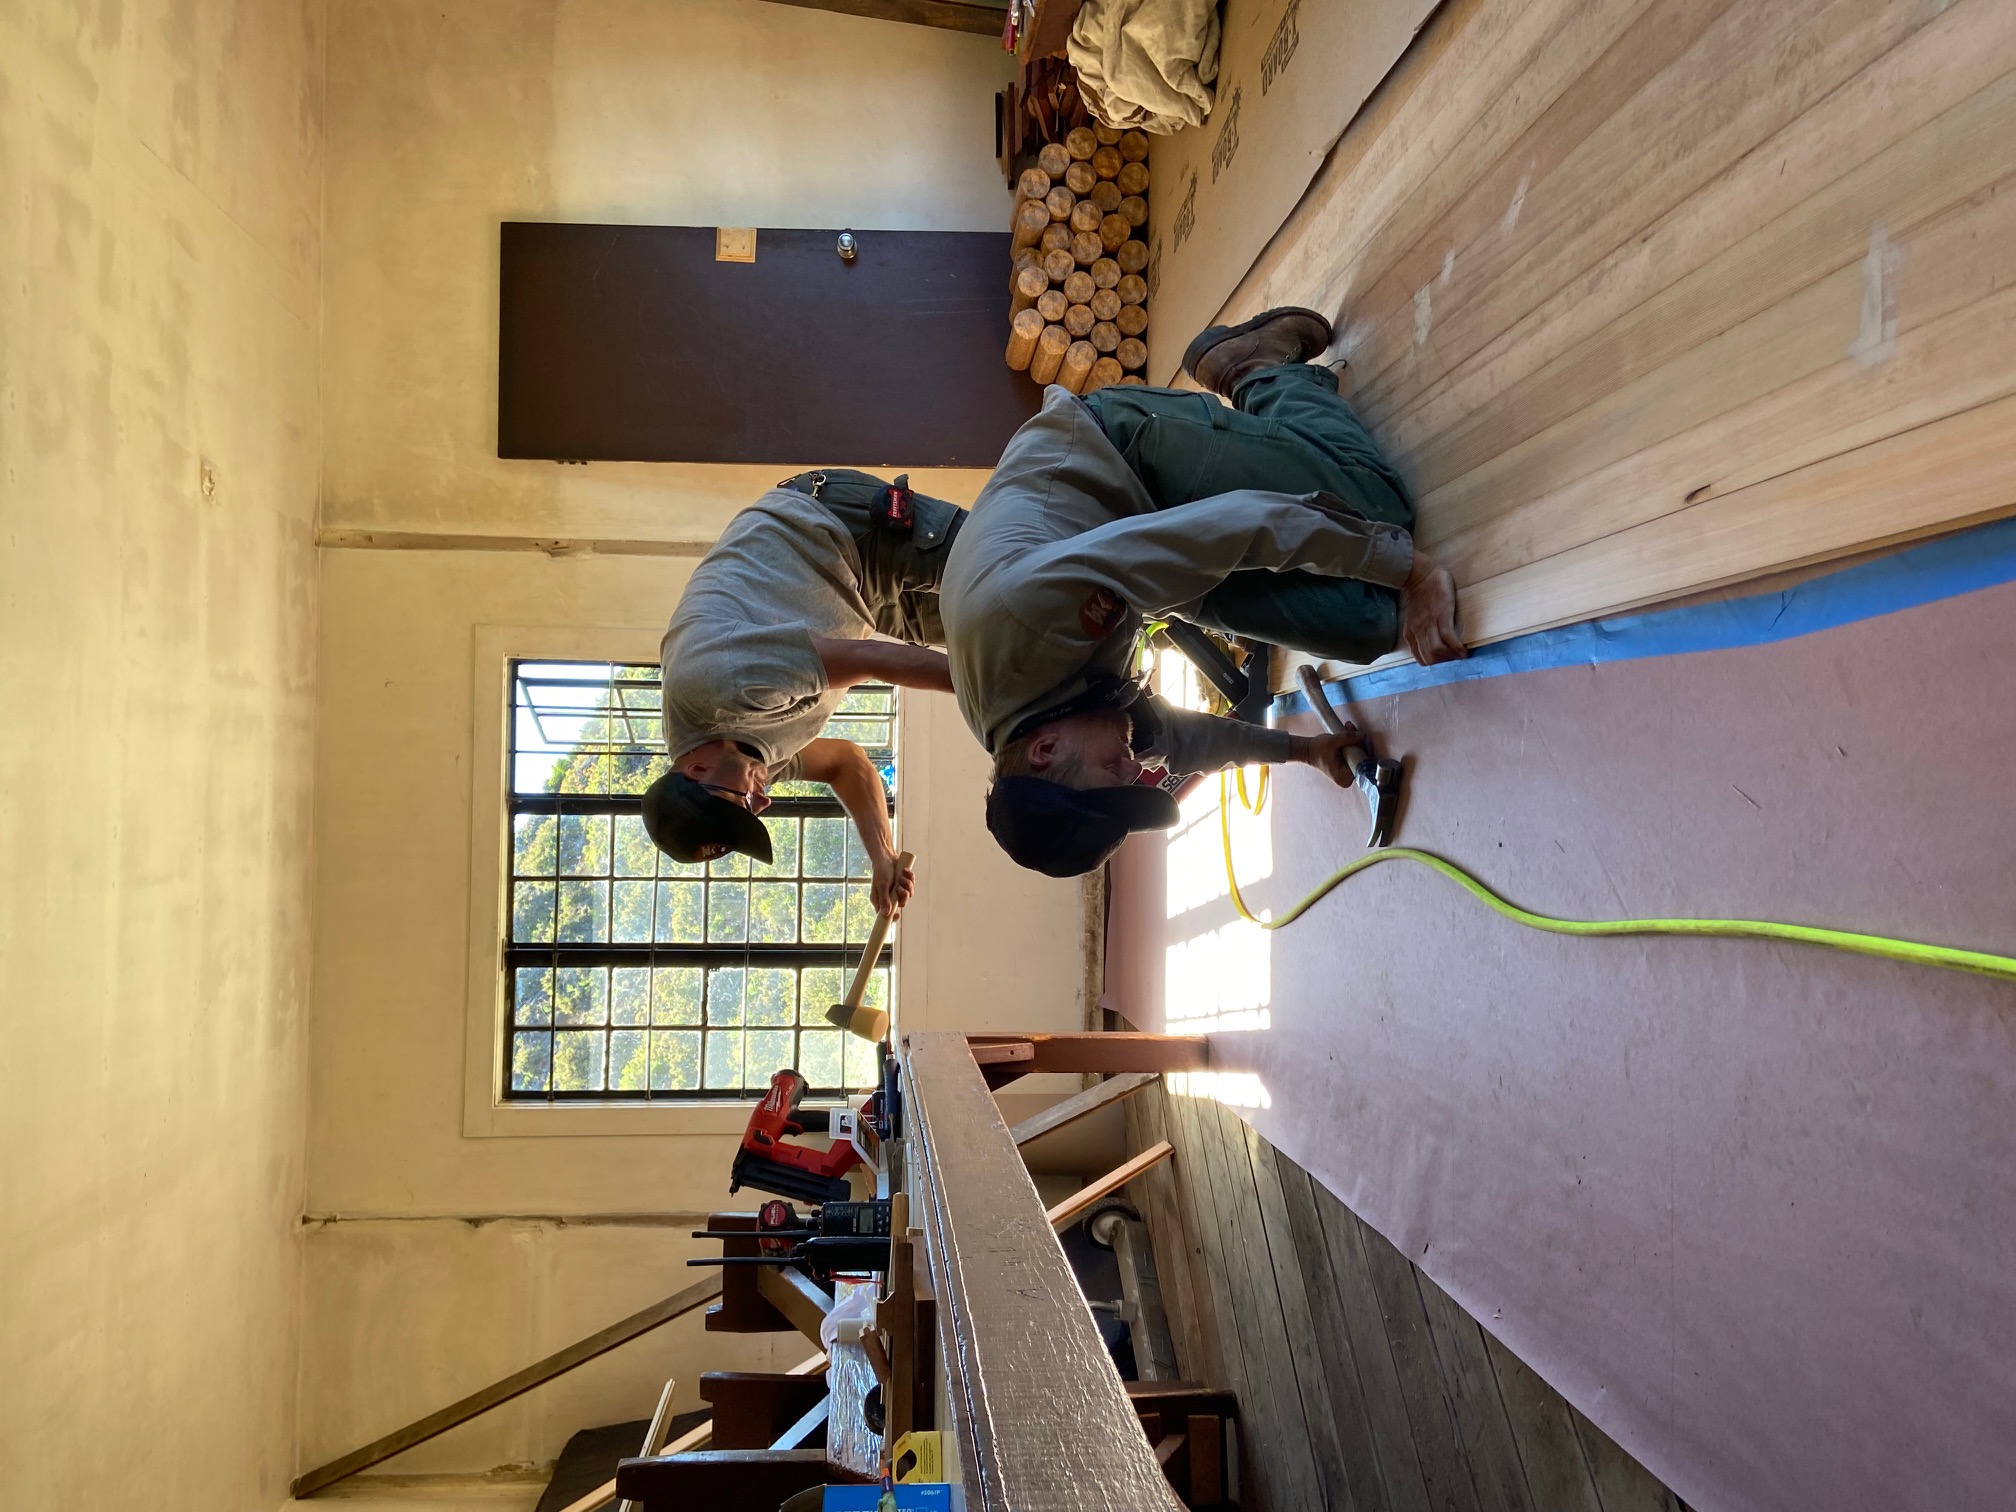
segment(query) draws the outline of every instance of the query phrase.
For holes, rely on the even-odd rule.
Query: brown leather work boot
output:
[[[1275,308],[1236,325],[1211,327],[1194,339],[1184,354],[1182,369],[1204,387],[1230,399],[1237,385],[1254,373],[1268,367],[1306,361],[1323,353],[1333,335],[1329,321],[1317,312],[1299,307]]]

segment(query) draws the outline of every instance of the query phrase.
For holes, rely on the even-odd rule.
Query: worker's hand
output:
[[[872,866],[871,899],[878,912],[886,911],[893,917],[897,916],[913,895],[915,888],[915,874],[912,868],[899,867],[896,855],[886,854],[874,859]]]
[[[1355,782],[1355,762],[1364,757],[1363,738],[1356,725],[1346,721],[1345,733],[1291,738],[1290,759],[1316,768],[1341,787],[1350,788]]]
[[[1451,574],[1417,549],[1412,570],[1401,591],[1401,642],[1423,667],[1468,656],[1456,624],[1456,590]]]

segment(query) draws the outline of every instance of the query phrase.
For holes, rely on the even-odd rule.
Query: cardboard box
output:
[[[1150,164],[1148,380],[1169,383],[1191,337],[1211,323],[1270,239],[1295,207],[1335,142],[1435,8],[1433,0],[1225,0],[1219,78],[1212,114],[1201,126],[1152,140]]]

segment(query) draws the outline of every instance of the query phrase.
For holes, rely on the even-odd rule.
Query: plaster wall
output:
[[[81,6],[28,0],[0,7],[0,677],[9,713],[0,723],[0,961],[7,1025],[0,1122],[0,1506],[144,1506],[168,1512],[268,1512],[292,1474],[303,1188],[316,591],[313,535],[320,447],[318,377],[324,18],[321,0]]]
[[[761,467],[598,463],[585,468],[495,458],[498,226],[504,220],[956,230],[1005,229],[1010,199],[993,155],[993,100],[1010,63],[993,39],[749,0],[488,0],[479,25],[460,8],[402,0],[337,0],[331,11],[326,528],[335,532],[699,543],[711,542],[728,516],[785,472],[829,459],[784,455]],[[980,478],[917,474],[918,486],[967,502]]]
[[[464,1080],[472,953],[467,948],[472,830],[501,834],[501,814],[475,808],[474,728],[504,715],[476,670],[479,625],[498,622],[621,646],[652,645],[692,563],[684,559],[506,552],[329,550],[324,552],[317,905],[303,1465],[322,1462],[687,1284],[688,1228],[709,1209],[730,1205],[725,1179],[744,1114],[613,1108],[591,1133],[488,1137],[465,1132]],[[916,694],[906,705],[899,840],[920,854],[920,890],[898,934],[899,1005],[907,1026],[1077,1028],[1084,1019],[1080,888],[1016,870],[983,833],[984,758],[948,699]],[[393,1473],[458,1473],[546,1463],[576,1428],[647,1415],[665,1378],[680,1379],[680,1410],[695,1406],[701,1369],[786,1368],[806,1353],[794,1336],[706,1335],[695,1318],[656,1333],[388,1464]]]
[[[325,485],[315,1001],[302,1464],[318,1464],[687,1284],[693,1218],[727,1202],[726,1173],[743,1114],[615,1109],[582,1133],[471,1134],[464,1100],[470,1000],[471,849],[502,822],[479,792],[476,731],[502,711],[483,703],[478,647],[495,625],[651,652],[696,556],[734,512],[806,457],[754,468],[500,462],[494,440],[497,223],[507,218],[988,230],[1005,224],[1007,199],[992,153],[991,99],[1007,64],[990,40],[747,0],[499,0],[475,26],[464,13],[397,0],[338,0],[331,18]],[[1076,1028],[1083,1021],[1080,889],[1016,871],[983,834],[983,758],[948,700],[919,695],[907,705],[901,837],[919,853],[922,888],[899,933],[899,990],[912,1024]],[[459,1476],[550,1462],[573,1429],[648,1415],[665,1378],[678,1378],[680,1410],[696,1407],[702,1369],[786,1368],[808,1352],[796,1338],[704,1334],[696,1315],[381,1467],[446,1494]],[[984,474],[917,474],[917,486],[966,502]]]

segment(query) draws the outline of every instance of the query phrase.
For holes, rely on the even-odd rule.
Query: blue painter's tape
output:
[[[1552,668],[1675,655],[1770,643],[2016,581],[2016,517],[1960,531],[1886,557],[1808,580],[1776,593],[1580,623],[1518,637],[1476,649],[1468,659],[1430,668],[1408,665],[1362,674],[1333,685],[1343,696],[1332,701],[1361,701],[1439,686]],[[1299,692],[1276,698],[1273,713],[1282,717],[1308,711],[1310,705]]]

